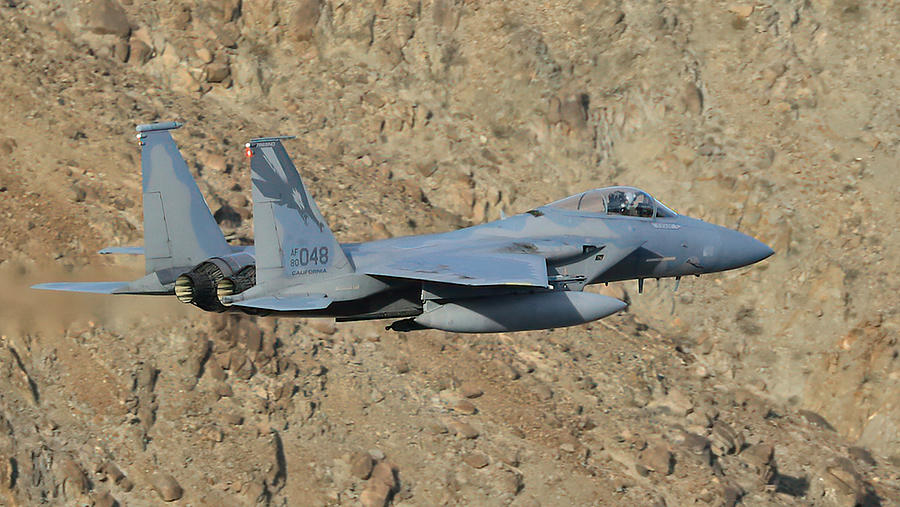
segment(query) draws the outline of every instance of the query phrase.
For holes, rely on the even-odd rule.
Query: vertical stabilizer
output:
[[[209,258],[230,254],[230,248],[212,215],[169,131],[181,127],[176,121],[146,125],[139,125],[137,129],[142,148],[141,153],[143,186],[144,246],[147,273],[159,272],[162,283],[168,283],[177,276],[181,268],[190,268]]]
[[[310,282],[346,273],[352,273],[354,269],[335,238],[301,179],[294,165],[280,141],[285,138],[253,139],[246,148],[251,161],[257,284],[279,279],[293,279],[301,283]]]

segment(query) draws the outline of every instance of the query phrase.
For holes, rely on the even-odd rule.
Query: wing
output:
[[[278,311],[300,311],[325,309],[331,304],[332,300],[324,295],[312,295],[308,296],[292,296],[270,297],[263,297],[233,302],[233,306]]]
[[[402,258],[364,269],[365,274],[471,286],[486,286],[509,285],[548,288],[548,280],[546,260],[542,256],[527,254],[442,254],[438,253],[413,257]]]
[[[130,282],[119,281],[117,282],[82,282],[60,283],[45,283],[32,286],[33,289],[72,292],[79,292],[99,294],[114,294],[118,290],[129,286]]]

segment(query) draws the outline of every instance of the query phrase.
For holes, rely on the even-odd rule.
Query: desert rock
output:
[[[374,461],[368,452],[356,452],[351,458],[350,464],[351,468],[351,473],[358,478],[363,480],[368,479],[372,472],[374,465]]]
[[[112,34],[121,37],[125,37],[130,33],[131,29],[128,19],[124,10],[119,3],[114,0],[93,0],[86,3],[82,8],[82,17],[87,27],[92,31],[99,34]]]
[[[640,458],[640,463],[647,468],[662,475],[669,475],[673,471],[675,462],[673,454],[663,444],[655,444],[650,446],[641,453]]]
[[[465,439],[473,439],[478,437],[480,433],[473,427],[469,424],[464,422],[458,421],[453,421],[449,426],[455,434]]]
[[[466,400],[459,400],[453,404],[453,410],[458,413],[465,415],[471,415],[476,413],[477,409],[474,404]]]
[[[464,382],[460,387],[460,391],[463,396],[467,398],[477,398],[483,395],[483,391],[481,387],[471,382]]]
[[[686,5],[670,2],[429,1],[348,2],[243,0],[174,2],[12,0],[0,6],[0,218],[0,505],[89,504],[108,492],[123,505],[161,504],[153,474],[170,472],[186,491],[178,502],[215,505],[375,504],[460,505],[583,505],[784,504],[899,504],[900,450],[897,349],[900,244],[891,212],[896,209],[898,77],[893,65],[897,8],[885,2],[787,0]],[[141,147],[133,136],[137,123],[184,122],[171,134],[231,246],[253,246],[255,206],[244,144],[257,136],[297,135],[283,144],[336,239],[344,245],[421,233],[440,233],[509,216],[508,225],[546,221],[539,206],[591,188],[617,184],[640,187],[679,213],[738,230],[774,247],[775,255],[749,268],[680,280],[647,278],[639,295],[634,279],[586,288],[629,302],[628,310],[588,324],[551,330],[475,335],[426,330],[404,333],[384,329],[390,320],[348,322],[279,316],[208,314],[165,295],[151,297],[56,294],[29,288],[38,283],[134,279],[144,275],[143,256],[97,255],[104,246],[144,246]],[[348,454],[377,448],[397,466],[394,487],[354,476]],[[64,459],[71,459],[88,479],[84,490],[76,473],[63,474]],[[476,470],[462,460],[475,452],[488,457],[489,465]],[[470,416],[452,409],[463,398],[479,410]],[[397,299],[416,301],[421,288],[412,283]],[[245,417],[238,427],[221,419],[225,412]],[[675,459],[671,475],[665,476],[665,451]]]
[[[486,467],[489,463],[488,458],[484,454],[476,452],[472,452],[474,453],[469,453],[463,456],[463,461],[468,465],[473,468],[478,469]]]
[[[162,474],[156,474],[153,478],[153,487],[163,501],[170,502],[180,499],[183,494],[183,489],[175,479],[175,478],[168,474],[160,473]]]
[[[729,425],[721,421],[717,421],[713,426],[710,436],[711,448],[716,455],[723,455],[733,453],[740,449],[743,444],[743,439],[740,433],[736,431]]]

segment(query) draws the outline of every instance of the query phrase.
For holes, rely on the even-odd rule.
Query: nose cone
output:
[[[720,232],[720,239],[719,248],[714,261],[710,263],[710,271],[722,271],[741,267],[753,264],[771,256],[774,252],[770,247],[754,238],[733,230],[722,228]]]

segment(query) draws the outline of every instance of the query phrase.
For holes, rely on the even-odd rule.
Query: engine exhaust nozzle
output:
[[[176,297],[180,302],[188,304],[192,303],[194,300],[194,291],[193,282],[189,276],[185,274],[183,274],[176,279],[175,284],[175,293]]]
[[[217,298],[220,304],[224,306],[230,306],[232,303],[223,299],[227,297],[242,293],[252,287],[256,284],[256,272],[255,265],[251,264],[243,268],[232,276],[224,278],[218,282],[217,289]]]
[[[217,289],[217,296],[218,300],[222,305],[230,307],[231,303],[224,300],[224,298],[230,296],[234,295],[235,284],[230,278],[226,278],[218,282]]]

